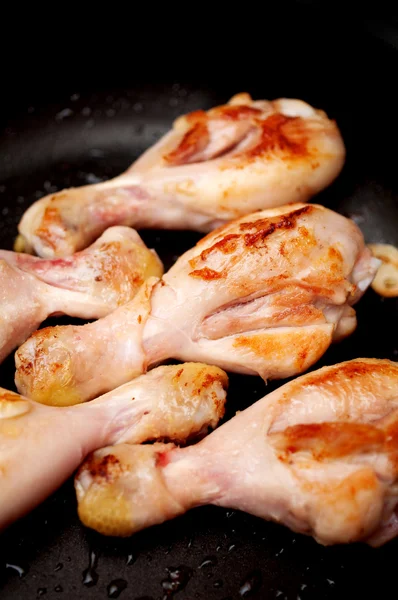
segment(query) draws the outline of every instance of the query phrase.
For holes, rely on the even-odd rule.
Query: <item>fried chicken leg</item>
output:
[[[119,306],[124,304],[133,298],[141,285],[149,276],[161,276],[163,272],[162,264],[156,253],[146,247],[137,232],[126,227],[114,227],[109,229],[91,246],[85,250],[65,259],[46,260],[24,254],[0,250],[0,362],[17,346],[26,340],[31,333],[49,316],[64,314],[85,319],[94,319],[103,317]]]
[[[300,204],[258,212],[233,222],[210,234],[182,256],[161,280],[149,278],[132,301],[101,320],[87,325],[49,328],[36,332],[16,353],[16,382],[20,393],[43,403],[60,391],[84,401],[111,389],[170,357],[205,362],[239,373],[260,374],[264,379],[288,377],[303,371],[319,359],[334,339],[339,339],[351,333],[357,324],[353,305],[370,284],[379,263],[365,246],[361,232],[351,220],[321,206]]]
[[[185,229],[208,231],[221,224],[259,209],[279,206],[285,203],[306,201],[333,181],[343,166],[345,155],[344,145],[337,126],[324,113],[299,100],[253,101],[248,94],[238,94],[227,104],[205,112],[201,110],[181,117],[174,124],[173,129],[143,155],[122,175],[104,183],[69,189],[45,197],[33,204],[23,216],[19,228],[26,249],[44,257],[65,256],[85,247],[111,225],[128,225],[138,228]]]
[[[133,300],[98,322],[78,327],[70,326],[43,329],[34,334],[16,353],[16,382],[20,392],[40,402],[48,402],[59,392],[84,401],[112,389],[156,364],[169,358],[207,362],[228,370],[248,374],[260,374],[264,379],[288,377],[304,371],[324,353],[333,340],[349,335],[357,325],[353,306],[370,284],[379,263],[365,246],[361,232],[351,220],[321,206],[300,204],[262,211],[235,221],[210,234],[182,256],[161,280],[149,278]]]
[[[236,416],[198,444],[182,449],[166,444],[139,446],[120,445],[96,451],[80,469],[75,481],[80,519],[84,524],[106,535],[128,536],[141,529],[174,517],[196,506],[208,504],[242,510],[264,519],[279,522],[300,533],[313,536],[324,545],[362,541],[377,547],[398,535],[397,507],[398,503],[398,364],[386,360],[358,359],[307,374],[281,387]]]
[[[183,365],[160,367],[104,396],[84,405],[62,408],[49,407],[38,404],[16,394],[0,388],[0,530],[36,506],[65,481],[81,463],[88,453],[106,444],[122,442],[137,443],[155,439],[171,439],[179,443],[199,434],[209,427],[214,428],[224,413],[225,390],[228,381],[224,372],[217,368],[201,364],[189,363]]]

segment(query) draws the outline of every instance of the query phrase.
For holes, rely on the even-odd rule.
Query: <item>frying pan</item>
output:
[[[30,203],[42,195],[69,186],[89,183],[115,176],[170,127],[172,120],[181,113],[222,103],[237,91],[249,91],[255,98],[298,97],[326,110],[339,123],[348,149],[347,164],[338,180],[314,200],[355,219],[369,242],[398,243],[395,94],[396,49],[376,34],[357,20],[337,23],[341,15],[319,14],[307,3],[285,3],[279,14],[249,15],[242,8],[232,26],[182,15],[186,25],[173,32],[168,25],[150,28],[135,15],[134,35],[124,36],[131,26],[126,16],[112,34],[112,24],[94,32],[76,24],[66,37],[50,35],[47,25],[24,38],[24,55],[7,60],[3,71],[2,114],[4,125],[0,142],[0,247],[11,248],[20,216]],[[78,521],[72,481],[68,482],[36,510],[0,535],[0,598],[5,599],[95,599],[113,597],[147,600],[163,598],[221,600],[244,598],[318,599],[391,596],[396,585],[396,560],[398,541],[376,550],[360,545],[324,548],[308,538],[242,513],[211,507],[198,508],[172,522],[152,528],[126,540],[104,538],[83,528]],[[357,307],[359,329],[347,340],[330,348],[317,367],[360,356],[398,359],[397,330],[398,303],[394,300],[384,300],[370,290]],[[265,385],[260,378],[231,375],[226,419],[283,383],[275,382]],[[143,231],[144,242],[157,249],[167,268],[201,236],[191,232]],[[0,366],[0,385],[13,388],[13,357]],[[246,31],[246,42],[236,40],[242,31]],[[38,42],[45,31],[45,43]]]

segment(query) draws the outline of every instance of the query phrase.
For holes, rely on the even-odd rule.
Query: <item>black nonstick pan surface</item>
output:
[[[82,58],[77,62],[77,52],[60,56],[54,69],[37,48],[8,73],[2,96],[4,125],[0,141],[0,247],[11,249],[18,220],[30,203],[45,194],[66,187],[96,182],[117,175],[168,129],[175,117],[182,113],[224,102],[235,92],[248,91],[257,98],[298,97],[326,110],[339,124],[347,145],[347,164],[335,184],[314,199],[356,220],[368,242],[398,243],[398,192],[396,158],[396,50],[364,30],[336,29],[336,22],[316,27],[294,24],[275,47],[275,36],[268,45],[253,33],[253,46],[228,55],[224,45],[195,52],[189,44],[189,66],[183,56],[165,68],[160,44],[157,59],[137,67],[124,57],[120,47],[104,62],[105,51],[99,52],[90,71]],[[78,521],[72,480],[34,511],[0,535],[0,599],[98,599],[105,598],[201,600],[250,598],[313,599],[395,597],[398,540],[376,550],[360,545],[324,548],[308,538],[242,513],[211,507],[199,508],[176,520],[124,540],[105,538],[83,528]],[[381,299],[370,289],[357,307],[359,328],[349,339],[331,348],[316,367],[362,356],[398,359],[398,301]],[[141,232],[146,243],[157,250],[168,269],[177,257],[201,237],[195,232]],[[231,375],[227,418],[284,382],[265,384],[259,378]],[[0,386],[13,388],[14,365],[12,356],[0,366]],[[303,18],[301,7],[295,18]]]

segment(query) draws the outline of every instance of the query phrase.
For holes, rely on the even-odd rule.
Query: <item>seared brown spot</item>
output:
[[[385,433],[376,427],[366,424],[343,422],[327,423],[301,424],[289,427],[281,434],[271,434],[270,439],[274,438],[274,446],[288,455],[303,451],[311,452],[312,456],[317,460],[335,459],[357,453],[364,453],[378,450],[385,442]]]
[[[276,335],[267,332],[250,335],[240,335],[234,340],[233,345],[236,348],[242,348],[245,352],[249,351],[260,358],[265,366],[268,359],[271,364],[278,360],[284,363],[288,357],[288,362],[289,366],[288,371],[292,374],[300,372],[307,368],[317,360],[325,351],[331,342],[331,337],[330,332],[322,329],[310,334],[306,327],[301,328],[303,329],[296,328],[282,334]]]
[[[137,320],[137,321],[140,325],[142,321],[142,316],[140,315],[138,315]]]
[[[220,238],[208,248],[204,249],[200,254],[189,261],[190,266],[194,269],[198,264],[200,260],[205,261],[213,252],[221,252],[224,254],[230,254],[236,252],[240,240],[242,239],[247,248],[259,248],[264,247],[267,238],[276,232],[295,228],[300,217],[313,211],[314,207],[307,205],[292,212],[278,216],[240,223],[239,228],[242,234],[227,234],[222,237],[222,232],[229,226],[223,226],[217,230],[218,236],[213,232],[198,242],[197,247],[203,247],[205,240]],[[297,237],[297,240],[289,240],[289,248],[284,240],[281,243],[281,254],[284,255],[293,251],[300,251],[300,247],[305,251],[306,247],[312,246],[317,243],[312,233],[305,229],[305,234]],[[294,249],[290,246],[295,245]]]
[[[33,363],[25,358],[24,356],[19,356],[19,362],[18,373],[22,373],[28,377],[33,373]]]
[[[55,336],[51,336],[51,327],[36,331],[32,334],[31,339],[34,338],[36,343],[34,349],[34,358],[32,362],[23,352],[23,346],[17,350],[17,354],[19,361],[18,372],[24,374],[28,378],[34,375],[35,365],[46,353],[44,348],[43,343],[47,337],[57,337]]]
[[[307,347],[303,347],[303,348],[299,350],[297,357],[295,362],[298,367],[299,371],[301,371],[302,367],[305,363],[307,359],[309,352],[309,348]]]
[[[89,455],[82,467],[82,470],[88,470],[91,476],[96,479],[104,479],[108,482],[113,480],[116,476],[120,474],[122,470],[122,465],[117,457],[112,454],[108,454],[99,459],[94,455],[96,453]]]
[[[178,381],[178,380],[181,376],[184,370],[183,368],[182,368],[178,370],[173,377],[173,380]]]
[[[224,388],[227,382],[227,381],[225,376],[223,376],[219,373],[214,374],[210,373],[206,373],[205,377],[203,378],[202,385],[203,388],[207,388],[211,386],[216,382],[220,382]]]
[[[219,279],[225,277],[225,273],[224,271],[220,272],[214,270],[206,267],[198,270],[195,270],[189,273],[190,276],[198,278],[201,278],[205,280],[210,280]]]
[[[331,260],[335,260],[342,261],[343,259],[343,258],[339,250],[336,248],[332,246],[330,246],[328,250],[328,255]]]
[[[209,134],[207,126],[205,122],[196,122],[193,126],[183,137],[178,146],[173,150],[164,156],[164,160],[173,165],[179,165],[187,162],[196,154],[202,151],[209,143]]]
[[[332,246],[328,247],[328,256],[327,260],[328,268],[331,273],[333,278],[337,277],[341,273],[343,261],[343,257],[338,249]]]
[[[198,110],[194,111],[193,111],[185,115],[185,119],[192,125],[197,123],[205,121],[209,118],[208,117],[205,111],[201,109]]]
[[[341,380],[368,377],[379,375],[398,379],[398,364],[392,362],[387,360],[373,361],[368,361],[353,360],[324,370],[324,372],[320,371],[310,374],[305,377],[305,385],[311,385],[318,386],[326,384],[331,385],[340,385]]]
[[[49,246],[54,249],[56,248],[60,240],[65,237],[66,228],[61,216],[59,209],[56,207],[48,205],[45,210],[39,226],[35,231],[35,235],[38,237]],[[59,194],[61,195],[56,195],[51,198],[50,203],[58,200],[66,194]]]
[[[237,348],[244,348],[250,350],[255,354],[262,357],[265,357],[275,353],[279,354],[283,350],[277,340],[273,337],[268,336],[264,336],[260,335],[256,335],[248,336],[243,335],[236,338],[233,345]]]
[[[357,470],[340,480],[335,477],[329,478],[304,479],[300,481],[302,488],[314,498],[318,497],[319,506],[325,520],[329,517],[332,524],[338,515],[343,516],[341,535],[347,536],[345,541],[350,542],[358,541],[372,532],[363,528],[365,515],[361,508],[364,491],[376,493],[382,484],[373,469],[369,466],[358,466]],[[377,500],[377,495],[369,498],[369,507],[372,502]]]
[[[207,258],[212,252],[219,251],[225,254],[231,253],[235,251],[238,243],[238,241],[241,236],[237,234],[228,234],[210,247],[201,252],[200,256],[203,261],[207,259]]]
[[[299,232],[301,236],[305,237],[309,237],[310,235],[310,233],[306,227],[302,226],[301,225],[298,229],[298,233]]]
[[[302,215],[307,214],[313,211],[313,207],[308,205],[289,213],[281,215],[278,217],[266,219],[258,219],[257,221],[240,223],[240,231],[255,231],[252,233],[246,233],[244,236],[244,242],[247,247],[259,247],[263,246],[266,239],[276,231],[287,230],[293,229],[296,225],[298,220]]]
[[[309,155],[308,140],[305,120],[299,117],[291,117],[278,113],[274,113],[264,120],[257,120],[257,125],[261,131],[259,142],[253,147],[241,153],[240,156],[250,159],[256,158],[273,151],[279,151],[291,158],[298,157],[305,157]]]

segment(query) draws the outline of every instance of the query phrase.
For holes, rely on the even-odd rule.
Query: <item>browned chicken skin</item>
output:
[[[144,281],[151,276],[161,276],[163,272],[162,263],[155,252],[147,248],[136,231],[126,227],[111,227],[97,241],[84,251],[79,252],[68,258],[47,260],[24,254],[4,250],[0,250],[0,300],[1,304],[0,325],[0,362],[17,346],[25,341],[30,334],[48,317],[63,314],[84,319],[94,319],[103,317],[133,298]]]
[[[264,379],[287,377],[304,371],[320,357],[334,340],[350,334],[356,326],[355,310],[351,307],[361,296],[372,280],[379,263],[365,246],[361,232],[351,220],[321,206],[297,204],[258,212],[230,223],[207,236],[181,257],[160,281],[153,278],[146,282],[134,300],[102,320],[82,327],[57,327],[39,331],[16,352],[18,389],[28,397],[47,402],[56,393],[62,393],[84,401],[117,386],[153,365],[170,357],[211,363],[227,370],[250,374],[260,374]]]
[[[82,466],[76,478],[76,487],[80,517],[84,524],[105,534],[126,536],[146,527],[176,516],[195,506],[209,504],[243,510],[265,519],[283,523],[295,531],[314,536],[322,545],[362,541],[377,547],[398,534],[397,510],[398,498],[398,364],[387,360],[357,359],[309,373],[281,387],[236,416],[197,445],[182,449],[163,444],[142,447],[122,445],[99,450]]]

